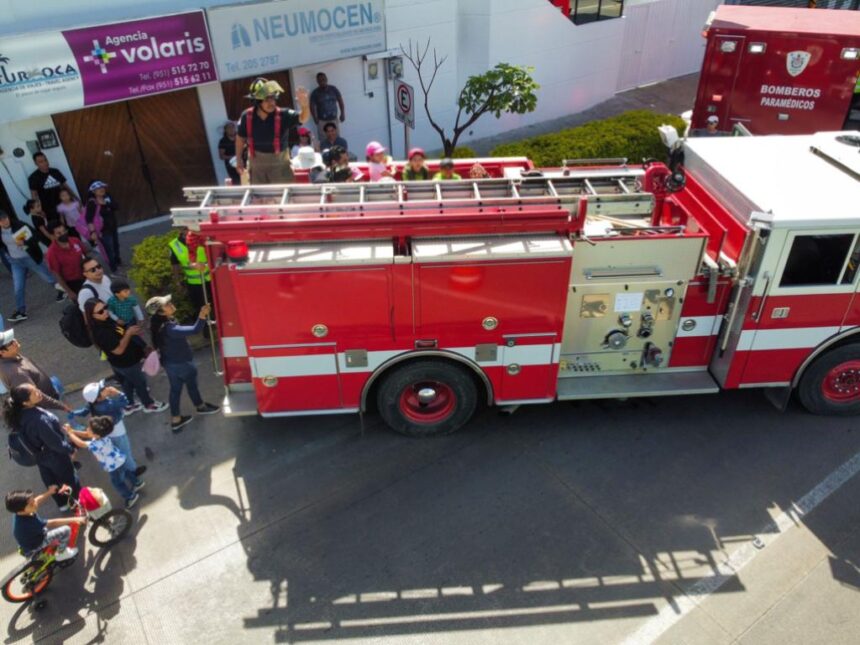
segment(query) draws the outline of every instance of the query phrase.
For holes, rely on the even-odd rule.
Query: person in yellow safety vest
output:
[[[198,311],[207,301],[211,303],[211,279],[207,265],[205,245],[201,244],[196,247],[196,258],[192,261],[187,240],[188,230],[183,228],[180,235],[169,243],[170,257],[174,273],[183,280],[193,307],[194,311]],[[204,279],[206,291],[205,298],[203,289]]]

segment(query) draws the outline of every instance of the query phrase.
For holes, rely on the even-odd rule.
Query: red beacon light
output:
[[[226,247],[226,252],[228,257],[231,261],[238,262],[247,261],[249,254],[249,250],[247,242],[234,240],[235,241],[228,241]]]

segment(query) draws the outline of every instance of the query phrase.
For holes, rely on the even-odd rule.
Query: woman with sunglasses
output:
[[[126,326],[112,319],[106,305],[102,300],[91,298],[85,302],[84,311],[86,321],[92,333],[94,343],[106,356],[113,369],[122,379],[123,391],[130,404],[125,410],[126,416],[142,409],[146,413],[154,413],[163,411],[168,407],[165,403],[154,400],[150,394],[145,375],[141,369],[145,357],[144,344],[133,340],[144,332],[139,325]],[[135,403],[135,394],[139,397],[140,403]]]

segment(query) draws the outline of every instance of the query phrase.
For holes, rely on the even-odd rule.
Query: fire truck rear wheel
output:
[[[433,360],[420,360],[400,367],[385,376],[378,391],[377,400],[379,412],[389,427],[399,433],[415,437],[439,436],[453,432],[468,422],[477,407],[477,387],[471,375],[462,368],[443,361]]]
[[[802,404],[810,413],[826,415],[849,415],[860,414],[860,344],[851,344],[839,347],[818,358],[804,373],[798,388],[798,396]]]

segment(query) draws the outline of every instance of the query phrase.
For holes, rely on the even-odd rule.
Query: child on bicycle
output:
[[[128,401],[124,394],[113,387],[105,385],[105,380],[87,384],[82,390],[83,398],[88,404],[89,411],[92,416],[106,415],[112,418],[114,425],[114,429],[109,438],[112,442],[124,455],[129,466],[134,472],[136,477],[140,477],[147,470],[147,466],[138,466],[132,454],[130,442],[124,422],[124,408],[128,405]]]
[[[14,490],[5,495],[6,510],[15,514],[13,518],[13,534],[23,554],[29,558],[53,542],[59,543],[55,556],[57,561],[69,560],[77,555],[79,549],[67,546],[71,536],[71,524],[83,524],[87,519],[83,517],[59,518],[44,520],[37,513],[38,507],[58,491],[58,486],[52,485],[41,495],[35,495],[32,490]]]
[[[114,429],[114,422],[110,416],[93,416],[89,421],[87,428],[83,431],[76,431],[67,423],[63,428],[67,435],[70,442],[77,447],[88,449],[95,457],[101,466],[109,475],[111,482],[123,498],[128,509],[132,508],[140,498],[138,492],[144,487],[145,482],[138,478],[126,457],[114,444],[109,437]]]

